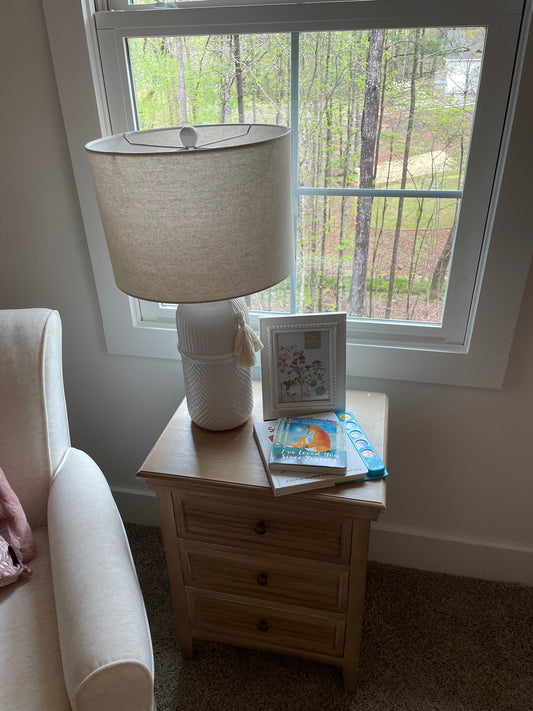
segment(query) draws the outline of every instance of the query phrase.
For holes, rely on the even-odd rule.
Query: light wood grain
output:
[[[273,497],[253,435],[253,421],[262,419],[260,384],[255,384],[255,404],[253,416],[243,426],[227,432],[209,432],[191,423],[185,403],[181,404],[137,474],[156,491],[178,630],[183,654],[191,656],[195,637],[298,656],[342,667],[346,690],[355,690],[359,656],[370,526],[385,508],[386,480],[370,481],[278,497]],[[380,455],[386,460],[388,401],[384,394],[347,391],[347,409],[351,410]]]
[[[251,492],[246,497],[228,499],[195,497],[190,495],[175,496],[178,530],[181,537],[216,543],[222,542],[240,547],[303,556],[347,563],[350,555],[351,518],[332,517],[318,511],[313,516],[302,506],[296,507],[287,502],[267,501],[257,502]]]
[[[315,652],[340,658],[344,644],[344,621],[340,618],[329,617],[325,615],[311,615],[292,609],[250,601],[231,600],[220,595],[210,595],[188,590],[189,610],[193,632],[211,639],[214,633],[223,636],[226,642],[240,646],[248,646],[265,648],[282,653],[290,650],[293,654],[304,651],[309,654]]]
[[[245,555],[225,546],[212,545],[207,548],[203,542],[180,540],[180,546],[185,586],[242,595],[265,602],[276,601],[284,604],[343,613],[346,609],[349,574],[349,567],[310,560],[303,565],[300,559],[284,555],[264,554]]]
[[[176,615],[176,621],[178,633],[180,639],[181,651],[183,657],[187,658],[192,656],[192,637],[187,612],[187,607],[179,549],[171,494],[166,491],[157,491],[158,506],[164,547],[174,608]]]
[[[170,480],[175,477],[208,482],[219,482],[246,489],[250,487],[263,489],[274,499],[253,435],[253,421],[262,420],[262,404],[260,383],[254,382],[254,409],[251,418],[240,427],[225,432],[213,432],[197,427],[189,418],[185,400],[179,407],[139,470],[139,476],[146,480],[155,479],[173,485]],[[348,390],[346,399],[347,409],[352,411],[382,459],[386,462],[386,445],[388,414],[388,398],[384,394]],[[356,502],[362,506],[375,510],[374,519],[385,509],[385,480],[381,479],[289,495],[312,500],[344,499],[348,502]]]
[[[350,691],[355,691],[360,651],[360,645],[364,603],[368,549],[370,529],[370,521],[363,519],[355,519],[353,523],[352,544],[346,624],[345,651],[343,661],[343,671],[345,690]]]

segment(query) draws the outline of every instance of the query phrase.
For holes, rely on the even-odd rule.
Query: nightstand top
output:
[[[179,482],[186,480],[200,484],[210,482],[241,488],[254,488],[271,490],[253,434],[253,421],[262,420],[261,382],[254,382],[254,409],[251,418],[238,428],[221,432],[208,431],[197,426],[190,419],[185,400],[181,403],[139,470],[138,476],[146,481],[148,486],[175,486]],[[377,451],[385,462],[388,419],[388,398],[385,394],[348,390],[346,394],[346,409],[354,414]],[[324,499],[344,501],[373,509],[376,516],[385,508],[386,479],[330,487],[326,489],[307,491],[274,498],[278,500]]]

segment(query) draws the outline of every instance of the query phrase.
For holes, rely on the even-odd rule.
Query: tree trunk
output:
[[[316,198],[311,198],[310,222],[311,228],[306,231],[306,242],[308,250],[308,282],[306,292],[306,299],[312,311],[317,311],[317,257],[319,244],[318,233],[318,227],[324,201],[324,195]],[[310,142],[312,155],[310,157],[313,172],[311,185],[319,185],[322,173],[324,150],[324,141],[311,129]],[[322,50],[321,35],[317,33],[314,47],[315,63],[313,82],[320,80],[321,56]],[[320,132],[323,127],[323,117],[321,99],[320,95],[312,98],[312,110],[317,119],[317,124]]]
[[[221,123],[228,123],[230,118],[230,96],[232,79],[231,78],[231,37],[222,36],[224,63],[224,70],[222,91],[221,114]]]
[[[178,74],[179,94],[180,116],[181,125],[186,125],[188,122],[187,99],[185,77],[183,46],[183,41],[182,37],[178,36],[175,38],[176,42],[176,59]]]
[[[350,92],[348,109],[346,133],[346,147],[343,164],[343,178],[342,185],[344,188],[348,187],[350,179],[355,138],[355,130],[354,132],[355,118],[356,90],[357,88],[356,75],[355,54],[352,50],[350,63],[351,71]],[[341,198],[341,221],[339,234],[338,253],[336,287],[336,295],[335,310],[342,310],[344,272],[344,258],[346,247],[346,236],[349,200],[346,195]]]
[[[418,66],[418,60],[421,29],[417,27],[415,35],[413,60],[411,73],[410,90],[410,102],[403,160],[402,172],[400,189],[406,189],[408,163],[413,129],[415,106],[416,108],[416,81]],[[392,303],[394,291],[394,283],[396,271],[398,249],[402,223],[403,214],[404,198],[400,197],[398,203],[398,210],[394,237],[388,288],[387,303],[385,309],[385,318],[390,320],[391,316]]]
[[[360,188],[371,188],[374,184],[374,171],[375,151],[379,114],[381,71],[385,34],[385,30],[380,29],[371,31],[370,35],[366,73],[364,106],[361,129]],[[370,226],[373,198],[365,196],[358,199],[356,223],[356,242],[349,302],[349,308],[352,315],[357,316],[363,315],[366,290],[366,277],[368,261]]]
[[[244,108],[243,79],[243,66],[241,58],[240,38],[239,34],[233,34],[234,56],[234,62],[237,94],[238,114],[238,119],[239,123],[245,123]]]
[[[320,238],[319,253],[319,263],[317,293],[317,309],[320,313],[323,309],[324,274],[325,266],[326,246],[329,223],[329,219],[330,211],[328,198],[325,195],[323,199],[322,218],[322,226]],[[325,98],[325,108],[324,113],[326,124],[326,138],[325,143],[326,147],[324,171],[324,188],[329,187],[329,183],[331,176],[331,142],[332,130],[331,126],[332,120],[331,93],[328,93]],[[325,88],[329,86],[329,78],[331,47],[331,33],[328,33],[324,84]]]

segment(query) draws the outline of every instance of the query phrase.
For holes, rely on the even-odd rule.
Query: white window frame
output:
[[[463,278],[449,285],[446,305],[460,309],[467,303],[467,317],[455,328],[456,319],[444,319],[443,328],[421,324],[353,320],[348,327],[347,375],[483,387],[501,387],[531,255],[531,245],[517,235],[491,232],[499,205],[498,200],[531,16],[533,0],[525,0],[524,18],[520,19],[521,0],[450,0],[428,10],[427,0],[356,0],[352,2],[306,2],[306,20],[301,20],[302,3],[280,0],[274,6],[258,8],[258,1],[229,0],[240,7],[220,9],[225,0],[209,0],[201,3],[187,3],[186,23],[192,28],[204,25],[207,14],[219,31],[229,15],[226,31],[255,32],[257,17],[264,15],[271,24],[269,31],[279,31],[413,25],[414,16],[420,24],[442,26],[486,24],[489,29],[487,43],[489,58],[494,45],[506,59],[484,66],[478,110],[489,116],[487,132],[475,132],[470,154],[498,136],[499,154],[493,158],[491,186],[482,185],[487,217],[480,232],[479,224],[461,226],[477,233],[477,249],[457,243],[454,257],[470,265],[467,271],[477,277],[474,285]],[[175,329],[165,309],[153,309],[148,320],[141,304],[121,293],[115,285],[83,145],[99,136],[133,128],[128,75],[121,55],[124,37],[136,34],[165,34],[169,22],[179,23],[179,31],[184,31],[183,10],[173,9],[146,10],[146,6],[134,6],[119,12],[98,12],[97,19],[101,37],[97,39],[95,13],[90,0],[43,0],[55,71],[101,310],[109,353],[177,358]],[[513,253],[504,270],[494,269],[503,250]],[[512,79],[515,35],[522,20],[522,33]],[[117,69],[113,77],[103,80],[100,61]],[[488,176],[482,174],[464,187],[476,191]],[[496,94],[497,109],[486,103],[488,96],[493,102]],[[479,215],[466,215],[463,219],[476,221]],[[482,89],[490,81],[491,94]],[[508,103],[503,100],[510,90]],[[398,19],[400,8],[404,16]]]

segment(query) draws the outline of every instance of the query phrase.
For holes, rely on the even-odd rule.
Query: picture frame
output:
[[[342,312],[296,315],[259,317],[260,337],[264,345],[261,355],[263,410],[264,420],[282,417],[344,410],[346,389],[346,314]]]

